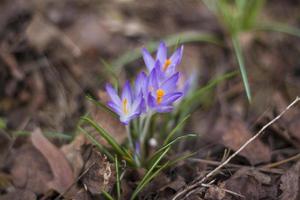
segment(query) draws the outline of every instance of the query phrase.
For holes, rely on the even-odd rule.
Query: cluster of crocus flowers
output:
[[[108,106],[116,113],[120,116],[120,121],[126,125],[132,120],[140,116],[141,115],[156,112],[171,112],[174,107],[174,102],[183,96],[184,91],[178,87],[178,82],[181,77],[176,68],[180,63],[183,51],[183,45],[179,48],[169,57],[168,57],[166,44],[162,41],[157,49],[156,58],[153,58],[149,52],[145,49],[142,50],[144,62],[147,68],[147,72],[141,72],[136,79],[133,88],[127,80],[122,90],[121,96],[119,96],[116,90],[108,83],[105,89],[110,97],[111,101],[108,102]]]

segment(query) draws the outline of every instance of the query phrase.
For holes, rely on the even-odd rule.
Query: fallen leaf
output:
[[[52,180],[53,177],[51,171],[48,164],[46,160],[40,152],[30,144],[26,144],[15,150],[12,155],[13,159],[10,171],[13,181],[14,186],[21,188],[27,189],[27,188],[37,194],[43,194],[47,192],[49,188],[47,183]]]
[[[46,159],[51,169],[53,176],[54,176],[52,180],[48,183],[49,187],[61,193],[65,192],[72,184],[74,182],[74,178],[72,170],[70,166],[70,165],[62,152],[45,138],[42,133],[40,129],[35,129],[31,135],[31,140],[35,148],[39,150],[41,153]]]
[[[221,131],[222,135],[222,139],[221,143],[225,146],[235,151],[236,151],[254,135],[249,131],[244,123],[240,120],[236,119],[233,119],[228,121],[221,120],[218,125],[219,127],[219,131]],[[261,142],[259,139],[256,139],[240,152],[240,156],[241,155],[247,158],[252,165],[258,164],[260,163],[269,162],[271,158],[271,151],[269,147]]]
[[[87,171],[83,176],[82,178],[82,182],[90,193],[94,195],[101,194],[103,190],[104,191],[108,191],[112,189],[113,185],[115,182],[115,171],[113,165],[108,161],[106,157],[102,155],[99,151],[97,151],[93,148],[89,157],[85,164],[85,168],[84,171],[88,170]]]
[[[80,173],[82,170],[84,164],[83,159],[81,153],[81,148],[86,142],[85,136],[82,134],[80,134],[75,137],[75,139],[69,144],[63,145],[61,148],[61,150],[64,154],[68,161],[71,165],[73,170],[74,177],[77,177]]]
[[[209,187],[205,194],[205,199],[210,200],[223,200],[226,194],[226,192],[224,190],[224,183],[222,183],[218,186],[213,186]]]
[[[284,175],[282,175],[280,180],[281,182],[280,187],[280,191],[281,189],[282,193],[280,196],[280,200],[298,200],[300,197],[299,183],[300,165],[300,161],[298,161],[295,165],[290,168]]]
[[[245,196],[245,199],[249,200],[270,199],[277,199],[277,195],[278,193],[276,184],[269,182],[268,181],[269,185],[265,185],[265,183],[260,181],[264,181],[268,180],[267,175],[259,175],[256,173],[261,173],[254,170],[250,170],[245,168],[241,168],[232,176],[227,180],[225,182],[225,189],[229,190],[238,194]],[[232,199],[232,194],[226,193],[226,198],[225,196],[224,200],[228,200]]]
[[[2,196],[0,196],[0,199],[3,200],[34,200],[38,198],[36,196],[32,191],[28,190],[24,190],[18,189],[14,191],[13,191]]]

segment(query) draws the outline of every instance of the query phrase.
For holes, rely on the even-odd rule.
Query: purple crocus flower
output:
[[[111,101],[108,102],[108,106],[113,109],[113,111],[117,113],[120,117],[120,121],[124,124],[127,125],[129,122],[131,120],[138,117],[141,113],[143,111],[144,105],[144,101],[142,93],[141,93],[137,95],[133,94],[129,81],[127,81],[124,86],[122,92],[121,99],[118,95],[115,89],[109,84],[106,85],[106,90],[108,94],[110,97]]]
[[[177,83],[179,78],[179,74],[178,72],[173,75],[161,83],[159,81],[160,73],[162,72],[157,68],[161,66],[160,65],[156,65],[158,66],[152,70],[149,76],[148,83],[148,87],[149,91],[147,101],[148,106],[152,109],[158,112],[168,112],[172,111],[173,107],[173,102],[174,102],[179,98],[182,96],[182,92],[178,92],[177,89]]]
[[[145,48],[142,50],[143,56],[144,61],[149,72],[153,71],[152,70],[155,66],[155,61],[159,61],[161,67],[160,68],[160,69],[165,77],[168,77],[172,75],[176,72],[176,67],[181,61],[182,56],[183,52],[183,46],[179,47],[168,59],[167,54],[167,48],[165,43],[161,41],[157,50],[156,60],[154,60],[154,59],[151,55]]]

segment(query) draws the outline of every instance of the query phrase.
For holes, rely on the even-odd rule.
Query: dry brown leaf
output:
[[[49,187],[61,193],[65,192],[72,184],[74,181],[74,176],[71,168],[70,165],[65,157],[61,151],[44,137],[40,129],[36,129],[32,134],[31,136],[31,140],[35,148],[39,150],[41,153],[46,159],[51,168],[52,173],[54,177],[48,184]]]
[[[85,165],[85,167],[84,171],[88,170],[87,171],[82,178],[82,182],[86,187],[89,192],[94,195],[103,193],[101,192],[104,191],[108,191],[112,189],[113,185],[115,182],[115,171],[113,165],[109,162],[105,156],[101,155],[101,153],[100,152],[95,150],[96,149],[92,149],[91,153]]]
[[[12,176],[13,180],[13,184],[17,187],[26,189],[27,188],[37,194],[43,194],[49,190],[47,183],[52,180],[51,170],[46,160],[40,152],[30,144],[26,144],[17,149],[15,153],[14,151],[12,164],[10,172]]]
[[[66,158],[67,158],[73,169],[74,178],[75,177],[77,177],[80,173],[82,171],[83,163],[84,165],[83,159],[81,153],[81,148],[86,142],[85,136],[82,134],[80,134],[75,137],[75,139],[69,144],[63,145],[61,148],[61,150],[64,154]]]
[[[237,150],[246,142],[253,136],[244,123],[240,120],[236,119],[233,119],[228,122],[222,121],[221,121],[219,125],[223,130],[222,139],[222,143],[227,147],[235,151]],[[241,155],[247,158],[252,165],[259,164],[257,163],[269,162],[271,158],[271,151],[269,147],[264,144],[259,140],[255,140],[245,148],[240,154]]]
[[[224,188],[224,183],[221,183],[220,186],[213,186],[209,187],[205,194],[205,199],[210,200],[223,200],[226,194],[227,193],[223,190]]]
[[[18,189],[2,196],[0,196],[0,199],[3,200],[34,200],[38,198],[36,196],[32,191],[28,190],[24,190]]]
[[[267,179],[267,175],[262,175],[264,174],[257,175],[261,172],[256,172],[255,170],[251,170],[243,168],[241,168],[232,176],[226,181],[225,182],[225,187],[226,189],[241,195],[245,196],[245,199],[249,200],[270,199],[277,199],[277,186],[276,184],[272,184],[268,182],[271,185],[265,185],[265,183],[260,181],[266,181]],[[223,199],[226,200],[232,199],[232,194],[226,193],[226,197]]]
[[[300,198],[299,182],[300,170],[300,161],[298,161],[293,167],[288,170],[285,174],[281,176],[281,180],[280,189],[282,192],[282,193],[280,196],[280,200],[299,200]]]

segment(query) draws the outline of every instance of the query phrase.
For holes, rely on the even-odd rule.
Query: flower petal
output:
[[[121,110],[120,106],[116,105],[114,102],[110,101],[106,104],[113,110],[113,111],[119,115],[120,115],[122,114],[122,110]]]
[[[173,106],[167,105],[169,106],[159,106],[155,108],[156,111],[160,113],[172,112],[171,111],[173,110]]]
[[[166,93],[175,92],[177,88],[177,84],[179,77],[179,72],[176,73],[166,80],[161,84],[160,88],[162,88]]]
[[[144,48],[143,47],[142,52],[144,61],[147,68],[149,72],[154,68],[155,61],[149,52]]]
[[[128,102],[129,107],[132,103],[132,94],[131,87],[129,81],[126,81],[123,88],[122,93],[122,100],[124,100],[126,98]]]
[[[180,64],[182,58],[183,50],[183,45],[175,51],[170,58],[172,65],[178,66],[176,65]]]
[[[159,60],[161,65],[163,65],[165,62],[167,58],[167,48],[165,43],[164,42],[160,42],[157,52],[157,56],[156,59]]]
[[[147,76],[144,72],[140,72],[142,73],[139,73],[135,81],[135,96],[138,96],[140,93],[141,91],[144,95],[147,89]]]
[[[173,103],[174,102],[184,94],[181,92],[174,92],[176,93],[172,93],[165,95],[161,104],[164,105],[168,105]]]
[[[118,95],[117,94],[116,90],[113,88],[111,84],[106,84],[106,91],[110,97],[113,102],[117,105],[120,105],[121,103],[121,101]]]

